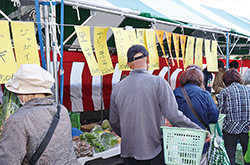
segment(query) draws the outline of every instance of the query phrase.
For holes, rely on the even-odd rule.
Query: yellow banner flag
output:
[[[102,74],[99,68],[99,66],[93,53],[91,44],[90,31],[90,27],[88,26],[74,26],[77,36],[80,46],[85,57],[91,74],[93,76],[100,75]]]
[[[102,75],[106,75],[112,73],[114,73],[114,71],[112,63],[108,49],[106,40],[107,36],[107,33],[109,28],[95,27],[94,34],[94,46],[95,52],[99,66],[100,71],[101,69]]]
[[[185,66],[185,52],[186,38],[188,36],[184,35],[180,35],[181,51],[182,52],[183,66]]]
[[[146,43],[146,38],[145,33],[145,29],[136,29],[136,33],[137,37],[139,43],[137,44],[144,46],[147,50]]]
[[[151,29],[146,29],[146,38],[147,46],[149,54],[149,66],[148,70],[155,70],[159,69],[159,58],[157,50],[156,43],[155,30]]]
[[[11,22],[11,24],[13,39],[16,57],[18,69],[22,64],[26,64],[31,63],[29,64],[35,63],[39,65],[40,65],[40,63],[37,45],[35,34],[34,23],[30,22],[20,22],[16,21],[18,22]]]
[[[185,57],[185,63],[184,68],[185,70],[188,65],[193,65],[194,49],[194,39],[196,38],[189,36],[188,35],[187,41],[187,45]]]
[[[203,43],[203,39],[201,38],[196,38],[196,42],[195,53],[195,64],[202,68],[202,59],[203,61],[202,56],[203,58],[202,53]]]
[[[180,35],[178,34],[173,33],[173,41],[175,49],[176,54],[177,62],[178,67],[180,67],[179,62],[179,39]]]
[[[12,79],[14,75],[14,74],[17,70],[17,66],[15,60],[11,42],[9,28],[9,22],[7,21],[0,21],[0,60],[0,84],[3,84],[7,82],[10,78]]]
[[[205,53],[206,57],[207,69],[209,72],[217,72],[218,70],[218,66],[217,51],[217,43],[216,41],[212,41],[212,51],[210,51],[210,45],[211,41],[209,40],[205,40]]]
[[[168,45],[170,57],[171,57],[172,64],[174,67],[175,64],[172,56],[171,47],[171,43],[172,33],[168,32],[165,32]]]
[[[130,47],[133,45],[138,45],[139,44],[139,40],[136,35],[135,29],[131,29],[127,30],[124,30],[124,33],[128,35],[127,36],[130,44],[129,48]]]
[[[156,32],[157,38],[159,42],[161,48],[165,59],[167,64],[168,65],[169,65],[168,62],[168,58],[167,60],[166,55],[163,43],[164,31],[159,30],[155,30]]]
[[[131,70],[127,64],[127,52],[129,48],[133,44],[129,41],[128,34],[121,28],[111,28],[114,34],[115,41],[116,45],[117,54],[118,56],[119,70]]]

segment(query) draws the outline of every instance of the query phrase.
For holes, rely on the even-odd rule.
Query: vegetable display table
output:
[[[110,164],[114,164],[123,163],[122,158],[119,157],[120,153],[120,144],[118,144],[118,145],[105,151],[98,153],[94,153],[92,157],[88,157],[88,156],[78,158],[78,161],[83,165],[91,165],[93,161],[93,164],[97,164],[97,161],[99,161],[106,165]]]

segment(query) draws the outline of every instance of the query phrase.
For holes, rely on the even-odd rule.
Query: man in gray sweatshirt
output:
[[[129,75],[122,81],[117,84],[112,91],[110,109],[110,115],[109,117],[112,128],[121,138],[121,156],[124,160],[124,165],[133,164],[156,164],[162,165],[164,161],[163,157],[162,140],[162,133],[160,127],[164,124],[162,115],[170,121],[175,126],[188,128],[201,129],[200,127],[185,116],[184,116],[182,112],[178,110],[178,106],[171,88],[166,80],[159,76],[152,75],[147,72],[148,66],[148,51],[142,45],[133,45],[127,52],[128,65],[132,70]]]

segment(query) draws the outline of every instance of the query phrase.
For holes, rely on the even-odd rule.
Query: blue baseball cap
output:
[[[134,45],[130,47],[127,52],[127,58],[128,62],[131,62],[136,60],[139,59],[143,58],[148,56],[149,54],[145,47],[141,45]],[[143,55],[138,57],[134,57],[134,55],[138,54],[136,53],[142,53]]]

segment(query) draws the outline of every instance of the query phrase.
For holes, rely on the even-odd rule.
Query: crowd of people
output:
[[[231,165],[236,165],[235,160],[236,144],[241,143],[244,155],[247,150],[248,138],[248,132],[250,128],[250,68],[246,71],[243,78],[237,70],[240,65],[235,61],[231,62],[229,66],[230,70],[226,70],[222,61],[218,60],[218,73],[211,73],[205,68],[202,72],[202,68],[196,65],[190,65],[179,76],[180,86],[173,91],[168,82],[162,77],[153,75],[148,72],[149,62],[149,54],[145,47],[140,45],[134,45],[129,48],[127,55],[128,65],[132,70],[128,76],[123,76],[120,81],[112,90],[110,106],[109,121],[114,132],[121,137],[121,155],[125,165],[164,165],[163,137],[161,127],[166,119],[175,127],[182,127],[210,131],[209,124],[217,123],[219,114],[221,113],[226,115],[222,129],[223,136],[227,153],[229,157]],[[51,98],[53,94],[51,90],[54,80],[51,74],[36,64],[23,64],[18,70],[13,77],[5,84],[5,88],[18,95],[19,100],[22,104],[21,108],[8,118],[7,122],[5,123],[0,144],[0,164],[72,164],[74,165],[79,164],[76,157],[73,147],[70,121],[67,109],[62,105],[57,106]],[[58,123],[55,128],[51,138],[45,148],[36,159],[34,163],[34,152],[39,148],[54,122],[55,119]],[[206,137],[200,164],[207,165],[208,142],[212,140],[209,133]],[[214,94],[218,94],[217,106],[212,97],[212,89],[214,90]],[[212,74],[216,74],[214,80]]]
[[[149,62],[148,59],[148,53],[144,46],[134,45],[128,50],[127,57],[129,66],[132,70],[126,78],[116,85],[112,92],[110,110],[110,122],[113,129],[122,138],[121,149],[121,155],[124,159],[124,165],[131,165],[138,164],[145,165],[164,164],[162,141],[162,134],[160,128],[164,118],[168,119],[171,124],[176,127],[182,127],[198,129],[209,130],[209,124],[218,122],[219,112],[226,115],[222,130],[223,130],[223,136],[231,165],[235,165],[235,156],[236,146],[238,142],[242,145],[244,155],[246,153],[248,140],[248,134],[250,123],[250,87],[249,89],[250,70],[248,69],[242,79],[237,69],[239,65],[236,61],[232,61],[229,66],[230,69],[227,72],[222,61],[218,60],[218,73],[211,73],[205,68],[202,72],[202,69],[196,65],[191,65],[187,67],[185,71],[181,73],[179,79],[181,86],[172,91],[167,81],[160,77],[152,75],[147,72]],[[200,164],[207,165],[207,160],[206,156],[208,149],[208,143],[211,139],[210,134],[205,141]],[[212,87],[215,94],[219,94],[218,105],[216,105],[212,97]],[[212,74],[216,74],[214,81]]]

